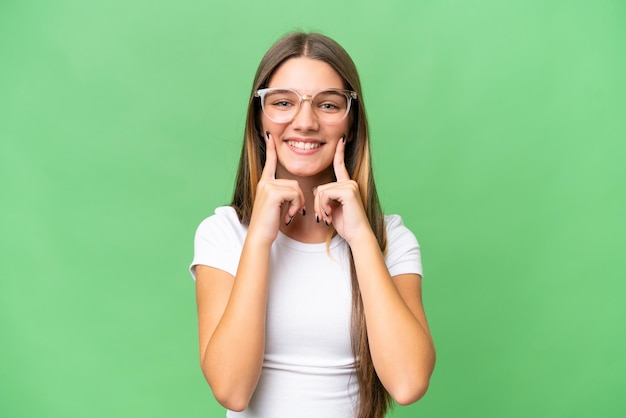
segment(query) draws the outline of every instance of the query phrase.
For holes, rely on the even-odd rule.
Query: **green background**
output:
[[[196,224],[230,198],[244,124],[246,104],[254,72],[263,52],[279,37],[291,29],[318,30],[336,39],[351,53],[361,73],[372,132],[374,164],[385,212],[400,213],[421,242],[425,267],[424,298],[439,356],[428,394],[414,406],[395,408],[392,417],[622,417],[626,412],[626,320],[624,251],[626,247],[626,3],[620,0],[558,1],[267,1],[0,1],[0,417],[223,417],[200,371],[197,350],[194,285],[187,271]]]

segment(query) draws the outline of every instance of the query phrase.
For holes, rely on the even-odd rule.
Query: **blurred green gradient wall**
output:
[[[425,268],[424,299],[438,349],[438,363],[428,395],[414,406],[395,408],[392,417],[623,417],[626,409],[625,273],[621,255],[626,248],[626,99],[626,4],[622,1],[556,1],[521,0],[241,2],[119,0],[106,2],[1,0],[0,9],[0,417],[218,417],[225,415],[202,378],[198,363],[193,282],[187,272],[195,227],[219,205],[229,202],[243,129],[246,103],[254,71],[265,49],[290,29],[317,30],[336,38],[351,53],[361,72],[372,131],[374,163],[384,208],[389,213],[400,213],[421,241]]]

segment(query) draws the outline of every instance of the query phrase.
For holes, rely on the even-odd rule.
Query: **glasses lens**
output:
[[[287,122],[293,119],[298,109],[300,99],[294,91],[286,90],[270,90],[265,95],[263,102],[263,109],[268,118],[278,123]]]
[[[331,123],[340,121],[344,118],[348,111],[349,104],[347,95],[342,92],[330,90],[328,91],[324,91],[319,93],[314,97],[312,105],[319,119],[323,121]]]

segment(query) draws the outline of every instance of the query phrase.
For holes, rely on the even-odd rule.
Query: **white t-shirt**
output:
[[[354,417],[358,398],[358,391],[350,339],[351,293],[350,268],[347,243],[338,235],[331,240],[329,255],[325,243],[307,244],[296,241],[279,232],[270,252],[269,286],[267,306],[265,355],[261,377],[247,409],[241,412],[228,411],[227,417],[264,418],[344,418]],[[241,224],[234,209],[230,206],[217,208],[214,215],[207,218],[200,224],[196,232],[194,258],[190,269],[195,278],[195,265],[201,264],[220,269],[235,276],[248,227]],[[399,215],[385,216],[388,246],[385,261],[391,276],[409,273],[422,274],[419,245],[413,233],[404,226]]]

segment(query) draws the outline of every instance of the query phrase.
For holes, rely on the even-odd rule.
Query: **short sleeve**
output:
[[[195,234],[194,243],[194,256],[190,268],[190,272],[195,280],[195,265],[204,265],[216,268],[224,271],[234,276],[236,273],[247,230],[244,226],[240,224],[236,214],[232,207],[221,207],[216,210],[215,214],[203,220],[198,227]]]
[[[392,277],[402,274],[414,274],[423,275],[420,249],[419,244],[415,236],[404,224],[400,216],[396,215],[389,215],[385,217],[387,237],[387,250],[385,256],[385,261],[388,269]]]

